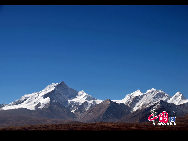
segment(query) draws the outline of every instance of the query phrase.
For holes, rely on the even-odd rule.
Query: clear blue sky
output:
[[[126,94],[139,89],[143,92],[151,88],[161,89],[171,95],[178,91],[182,92],[188,99],[188,6],[0,6],[0,103],[8,103],[26,94],[41,90],[47,85],[53,82],[59,82],[63,81],[76,90],[83,90],[95,97],[101,99],[122,99]]]

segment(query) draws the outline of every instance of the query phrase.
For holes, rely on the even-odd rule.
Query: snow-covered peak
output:
[[[32,96],[33,95],[37,95],[35,94],[42,96],[50,92],[55,89],[55,87],[60,83],[53,83],[47,86],[42,90],[38,92],[35,92],[31,94],[27,94],[23,96],[22,96],[20,100],[23,100]]]
[[[161,90],[157,90],[153,88],[151,89],[146,91],[146,93],[144,93],[142,97],[135,105],[133,109],[133,111],[135,111],[144,107],[148,107],[160,101],[160,100],[167,101],[169,99],[169,95],[165,93],[165,92]]]
[[[87,110],[93,105],[98,104],[103,101],[101,100],[99,100],[84,92],[83,90],[79,92],[73,89],[68,87],[64,82],[60,82],[62,83],[53,83],[47,86],[42,90],[38,92],[30,93],[32,94],[27,94],[21,97],[20,99],[13,102],[4,106],[1,106],[0,110],[7,110],[14,109],[25,108],[31,110],[35,110],[39,108],[39,109],[46,108],[51,105],[56,104],[67,107],[71,107],[70,109],[73,111],[79,108],[79,106],[85,109],[86,110]]]
[[[132,108],[132,112],[133,112],[140,109],[148,107],[161,101],[161,100],[170,103],[174,103],[175,105],[179,105],[184,103],[188,103],[188,99],[185,98],[181,92],[177,92],[173,97],[171,97],[166,93],[164,91],[155,89],[156,88],[152,88],[143,93],[139,90],[136,91],[132,93],[126,95],[124,99],[120,100],[111,100],[117,103],[123,103],[131,108]]]
[[[100,100],[93,97],[82,90],[81,91],[77,91],[69,87],[63,82],[59,83],[53,83],[45,87],[43,90],[22,96],[20,99],[13,102],[9,104],[0,106],[0,110],[5,110],[14,109],[25,108],[31,110],[46,108],[47,107],[54,104],[59,104],[57,105],[68,107],[72,112],[76,113],[86,111],[91,107],[102,102],[104,100]],[[171,97],[163,91],[152,88],[143,93],[139,90],[137,90],[133,92],[126,95],[123,99],[119,100],[110,100],[117,103],[123,103],[128,106],[132,109],[132,112],[140,109],[148,107],[160,101],[165,101],[169,103],[173,103],[177,105],[183,104],[188,102],[188,100],[184,97],[182,93],[178,92],[172,97]]]
[[[146,93],[143,94],[145,95],[149,98],[150,97],[156,99],[164,97],[169,97],[169,95],[164,92],[165,91],[154,89],[156,88],[154,88],[147,90]]]
[[[162,91],[163,90],[158,90],[154,88],[153,88],[148,90],[144,93],[143,93],[139,90],[136,91],[130,94],[126,95],[126,97],[124,99],[120,100],[112,100],[115,102],[119,103],[123,103],[130,107],[135,111],[144,107],[147,107],[161,100],[167,101],[165,100],[169,99],[169,95]]]
[[[173,103],[177,105],[184,104],[182,103],[187,103],[188,101],[183,95],[181,92],[178,92],[168,100],[168,103]]]
[[[78,92],[78,96],[83,97],[89,95],[83,91],[85,90],[82,90]]]
[[[136,91],[130,94],[130,95],[135,96],[139,96],[143,94],[140,90],[136,90]]]
[[[16,100],[16,101],[9,104],[3,107],[2,106],[2,110],[7,110],[14,109],[25,108],[31,110],[35,110],[37,106],[39,109],[40,107],[40,109],[45,107],[50,102],[50,98],[49,97],[45,97],[44,99],[44,95],[54,90],[55,88],[59,83],[53,83],[51,84],[46,87],[41,91],[32,93],[33,94],[27,94],[23,96],[18,100]]]
[[[55,89],[55,87],[60,83],[53,83],[45,87],[42,91],[43,92],[47,92],[47,93]]]
[[[146,91],[146,93],[152,92],[157,90],[154,88],[152,88]]]
[[[91,102],[96,101],[98,103],[102,100],[96,100],[98,99],[94,98],[90,95],[86,93],[82,90],[80,91],[79,91],[77,96],[74,98],[70,100],[68,100],[69,103],[74,102],[79,104],[80,105],[84,103],[85,102]]]
[[[92,105],[98,104],[102,102],[103,101],[95,98],[94,98],[90,95],[86,93],[82,90],[80,91],[79,91],[76,97],[70,100],[68,100],[68,102],[71,106],[72,104],[72,112],[75,112],[77,109],[78,108],[77,105],[81,105],[83,104],[87,105],[85,107],[86,112]]]
[[[77,102],[81,104],[85,102],[87,99],[91,97],[91,96],[86,93],[82,90],[80,91],[79,91],[77,96],[71,100],[68,101],[73,101]]]
[[[183,98],[184,98],[183,94],[182,93],[178,91],[179,92],[176,92],[174,96],[178,97],[176,96],[180,97],[179,96]]]
[[[122,102],[126,104],[129,103],[129,101],[131,101],[136,97],[138,97],[142,95],[143,94],[140,90],[136,90],[136,91],[130,94],[126,95],[124,99],[121,100],[125,102]]]
[[[139,97],[144,94],[139,90],[137,90],[134,92],[126,95],[125,98],[124,98],[121,100],[111,100],[114,102],[119,103],[123,103],[130,106],[129,104],[132,102],[135,97]]]

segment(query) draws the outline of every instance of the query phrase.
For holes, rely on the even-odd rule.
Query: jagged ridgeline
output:
[[[21,124],[23,122],[30,124],[58,122],[62,121],[67,122],[67,121],[90,122],[141,122],[147,121],[147,117],[148,117],[152,108],[155,108],[157,112],[164,110],[168,111],[170,114],[173,110],[176,114],[176,116],[182,116],[188,114],[188,100],[184,97],[182,93],[178,92],[172,97],[167,94],[161,90],[157,90],[153,88],[143,93],[139,90],[127,95],[123,99],[119,100],[101,100],[93,97],[82,90],[80,91],[75,90],[66,85],[63,81],[60,83],[53,83],[44,88],[42,91],[31,93],[33,94],[27,94],[23,96],[19,99],[9,104],[0,104],[0,118],[3,123],[1,121],[0,125],[8,123],[12,120],[17,124]]]

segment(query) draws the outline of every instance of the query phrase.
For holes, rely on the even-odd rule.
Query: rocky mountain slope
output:
[[[85,122],[115,122],[119,121],[126,122],[142,122],[147,121],[147,117],[151,114],[150,109],[155,108],[157,112],[164,110],[171,114],[175,112],[178,116],[182,116],[188,114],[188,101],[179,91],[172,97],[167,94],[161,90],[157,90],[153,88],[143,93],[139,90],[127,95],[121,100],[100,100],[95,98],[88,94],[83,91],[78,91],[73,89],[68,86],[63,82],[60,83],[53,83],[45,88],[41,91],[30,94],[26,94],[19,99],[9,104],[0,105],[0,121],[3,121],[4,119],[9,117],[13,120],[15,115],[15,119],[19,119],[16,117],[24,117],[36,119],[42,118],[67,120]]]
[[[143,93],[139,90],[136,91],[130,94],[126,95],[126,97],[124,99],[120,100],[114,100],[114,102],[120,103],[124,103],[124,104],[129,106],[131,107],[133,112],[141,109],[146,108],[160,101],[161,100],[166,101],[170,99],[170,96],[161,90],[157,90],[153,88],[151,89],[146,91],[146,93]]]
[[[126,115],[130,113],[130,107],[129,107],[124,104],[119,104],[112,101],[108,99],[109,100],[105,100],[101,103],[96,105],[92,108],[87,111],[81,118],[80,121],[89,122],[114,122],[118,121],[121,117]]]
[[[68,87],[64,82],[60,82],[62,83],[53,83],[50,85],[49,85],[41,91],[30,94],[25,95],[23,96],[19,99],[9,104],[2,106],[0,110],[22,109],[26,109],[30,110],[49,109],[52,107],[54,108],[55,107],[61,109],[61,108],[78,115],[86,111],[92,106],[100,103],[103,100],[99,100],[85,93],[83,90],[79,92],[73,89]]]

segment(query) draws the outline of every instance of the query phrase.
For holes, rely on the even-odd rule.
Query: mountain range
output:
[[[112,100],[108,99],[104,100],[97,99],[86,93],[83,90],[79,91],[73,89],[68,86],[63,82],[59,83],[53,83],[44,88],[42,91],[31,93],[33,94],[27,94],[23,96],[19,99],[9,104],[0,104],[0,126],[9,125],[14,123],[16,125],[24,124],[51,123],[63,121],[64,122],[128,122],[146,122],[148,117],[151,113],[150,114],[151,109],[155,109],[158,114],[162,111],[167,111],[169,115],[182,116],[188,114],[188,100],[184,97],[182,93],[178,92],[172,97],[167,94],[161,90],[157,90],[153,88],[143,93],[139,90],[127,95],[123,99],[119,100]]]

